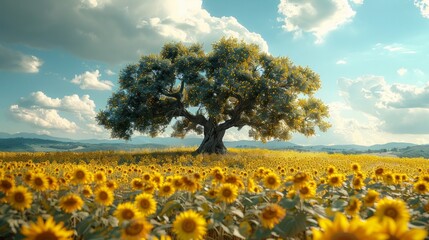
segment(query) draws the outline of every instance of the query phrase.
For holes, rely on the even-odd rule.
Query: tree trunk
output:
[[[196,151],[197,154],[206,153],[211,154],[215,153],[216,154],[224,154],[228,151],[227,150],[223,143],[223,139],[225,132],[225,130],[220,130],[213,126],[211,127],[205,127],[204,130],[204,138],[201,144],[197,150]]]

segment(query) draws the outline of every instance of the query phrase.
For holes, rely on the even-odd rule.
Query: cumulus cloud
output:
[[[67,119],[62,117],[58,114],[57,110],[52,109],[34,108],[24,108],[17,105],[11,105],[10,108],[10,112],[18,119],[24,122],[26,122],[38,127],[46,129],[50,129],[63,130],[67,132],[75,132],[78,128],[75,122],[70,121]]]
[[[401,44],[396,43],[392,44],[386,44],[378,43],[371,49],[380,51],[385,51],[390,53],[409,54],[414,54],[417,52]]]
[[[304,32],[312,33],[316,38],[316,43],[322,43],[328,33],[335,30],[346,23],[351,21],[355,15],[355,11],[351,7],[348,0],[281,0],[278,6],[278,12],[284,16],[284,23],[283,28],[289,32],[293,32],[298,36]]]
[[[79,85],[81,89],[103,90],[111,90],[114,84],[110,81],[104,80],[100,80],[101,75],[98,70],[92,71],[94,72],[87,71],[84,73],[80,75],[75,75],[75,77],[70,81],[73,83]]]
[[[380,123],[379,129],[393,134],[429,134],[429,125],[426,123],[429,122],[429,82],[424,87],[408,84],[388,84],[383,77],[377,76],[364,76],[354,80],[350,79],[339,79],[339,85],[341,94],[351,108],[359,111],[377,119]]]
[[[39,70],[43,63],[40,59],[35,56],[23,54],[21,52],[10,49],[3,47],[0,43],[0,70],[9,71],[20,72],[31,73],[35,73],[39,72]]]
[[[336,64],[339,65],[343,65],[347,64],[347,61],[343,59],[341,59],[337,61]]]
[[[51,98],[41,91],[37,91],[30,94],[30,96],[28,97],[21,98],[18,105],[30,109],[34,109],[38,108],[55,110],[59,110],[85,116],[88,118],[92,118],[96,115],[95,108],[95,104],[93,100],[91,100],[89,95],[84,95],[80,97],[76,94],[68,96],[64,96],[63,98]]]
[[[20,43],[30,47],[50,49],[55,48],[61,48],[87,59],[91,59],[114,63],[136,60],[139,54],[158,52],[163,44],[168,41],[201,42],[208,48],[213,41],[217,40],[222,36],[234,36],[259,45],[264,51],[268,51],[268,45],[261,35],[250,31],[242,25],[233,17],[215,17],[202,7],[202,0],[170,0],[158,1],[144,0],[140,1],[130,0],[101,0],[67,1],[48,0],[32,1],[18,0],[3,2],[0,11],[0,42],[9,43]],[[44,26],[35,31],[34,26]],[[16,18],[16,16],[25,16],[25,18]]]
[[[351,1],[355,4],[362,5],[364,1],[365,0],[353,0]]]
[[[397,71],[397,74],[400,76],[404,76],[407,72],[408,70],[407,69],[402,67],[403,68],[399,68]]]
[[[419,8],[419,9],[421,13],[424,18],[429,18],[429,0],[414,0],[414,5]]]

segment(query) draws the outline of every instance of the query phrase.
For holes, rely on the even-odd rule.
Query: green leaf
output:
[[[299,201],[299,196],[295,196],[293,199],[283,198],[279,203],[279,205],[287,209],[291,209],[295,208],[295,207]]]
[[[274,229],[275,229],[275,231],[280,233],[282,237],[287,238],[293,237],[302,232],[306,230],[306,217],[305,213],[301,212],[296,213],[298,214],[290,215],[286,216]]]
[[[77,224],[76,229],[77,232],[79,236],[82,236],[86,234],[91,228],[91,222],[93,221],[93,217],[90,215],[84,219]]]
[[[331,206],[332,206],[333,209],[342,209],[349,204],[348,203],[346,200],[344,200],[342,199],[338,199],[334,201]]]
[[[169,211],[175,208],[180,206],[181,209],[181,207],[180,202],[176,200],[172,200],[168,202],[164,205],[164,206],[161,211],[158,215],[162,215],[161,216],[165,214]]]

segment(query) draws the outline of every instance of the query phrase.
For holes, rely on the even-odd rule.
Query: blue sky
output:
[[[300,144],[341,144],[350,143],[366,145],[390,142],[412,142],[420,144],[429,144],[429,22],[429,0],[268,0],[264,1],[250,0],[166,0],[162,1],[104,0],[72,0],[68,1],[46,0],[33,1],[15,0],[5,0],[0,9],[0,132],[32,132],[77,139],[94,138],[108,138],[110,134],[95,123],[94,118],[97,111],[105,107],[107,99],[116,88],[119,70],[127,64],[136,62],[141,54],[158,53],[163,44],[170,41],[201,42],[208,52],[212,43],[223,36],[233,36],[258,45],[274,56],[287,56],[296,64],[310,67],[320,75],[322,84],[317,96],[330,106],[332,128],[311,138],[296,135],[291,141]],[[247,129],[239,131],[231,130],[226,134],[225,140],[248,139]]]

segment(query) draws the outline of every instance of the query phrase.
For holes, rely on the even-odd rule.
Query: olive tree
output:
[[[129,139],[135,131],[154,137],[165,131],[168,126],[172,125],[173,137],[183,137],[191,131],[205,135],[196,153],[226,153],[226,148],[223,143],[224,134],[229,129],[235,127],[239,129],[245,126],[249,127],[249,136],[264,142],[271,139],[290,140],[292,133],[300,133],[307,136],[315,135],[316,127],[325,132],[329,125],[326,121],[328,114],[328,107],[320,100],[314,97],[314,93],[320,88],[320,77],[308,67],[295,66],[287,57],[276,57],[261,51],[257,45],[246,43],[233,38],[223,38],[212,45],[212,52],[205,53],[200,44],[186,45],[179,43],[169,43],[164,45],[160,54],[143,55],[138,63],[126,66],[120,73],[118,90],[109,99],[106,109],[99,112],[96,118],[99,124],[110,130],[113,138]]]

